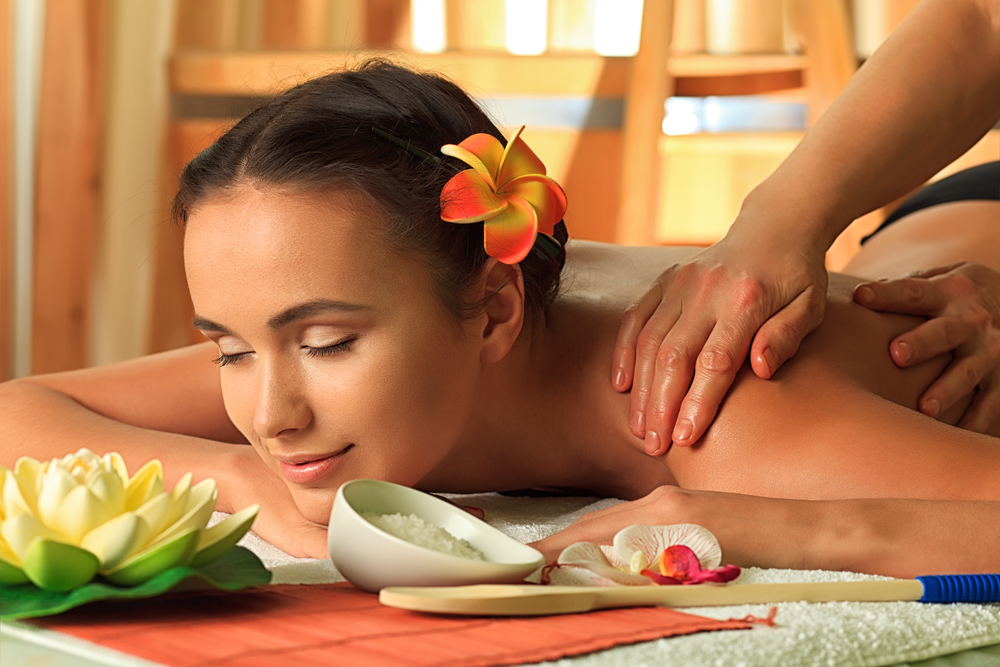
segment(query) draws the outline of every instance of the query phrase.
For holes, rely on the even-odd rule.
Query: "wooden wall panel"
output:
[[[32,373],[51,372],[83,367],[87,362],[91,289],[96,243],[108,11],[107,0],[47,0],[37,163],[32,361]]]
[[[663,136],[662,127],[665,100],[673,93],[673,80],[669,68],[674,12],[674,0],[644,4],[639,50],[631,68],[624,129],[620,198],[616,226],[616,242],[628,245],[644,245],[653,242],[657,205],[658,153],[659,139]]]
[[[366,31],[366,46],[373,48],[388,48],[409,49],[412,44],[411,36],[410,5],[409,0],[367,0],[365,23]]]
[[[239,47],[240,37],[240,23],[241,5],[240,0],[177,0],[175,12],[175,43],[178,48],[221,50],[231,50]]]
[[[13,47],[12,22],[12,0],[0,0],[0,381],[13,378],[13,290],[14,264],[12,216],[13,212],[11,163],[13,158],[11,142],[12,132],[12,51]]]
[[[327,46],[327,31],[330,20],[330,6],[328,0],[265,0],[262,20],[261,46],[265,49],[320,49]]]
[[[184,273],[183,258],[183,229],[166,215],[158,231],[155,256],[150,334],[148,352],[153,353],[173,349],[205,340],[191,326],[193,310]],[[232,125],[232,120],[204,119],[197,120],[174,121],[169,128],[165,169],[171,195],[176,192],[177,178],[184,165],[213,142]],[[169,210],[169,199],[165,204]]]

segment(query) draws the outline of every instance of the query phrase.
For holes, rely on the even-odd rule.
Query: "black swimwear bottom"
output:
[[[896,222],[906,216],[921,210],[942,204],[960,201],[979,200],[989,200],[1000,201],[1000,160],[969,168],[923,187],[906,200],[889,215],[879,228],[861,240],[862,244],[887,226]]]

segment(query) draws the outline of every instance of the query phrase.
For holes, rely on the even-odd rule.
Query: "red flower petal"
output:
[[[704,570],[682,583],[689,584],[698,584],[706,582],[713,582],[724,583],[738,578],[741,572],[741,568],[734,565],[727,565],[716,569]]]
[[[664,550],[661,554],[659,560],[659,569],[663,575],[685,581],[698,575],[702,570],[698,557],[690,548],[684,545],[673,545]]]
[[[440,196],[441,208],[441,218],[447,222],[466,223],[484,220],[501,212],[508,207],[507,201],[495,194],[489,186],[474,169],[468,169],[452,177],[443,188]]]
[[[534,243],[537,231],[537,218],[534,208],[524,199],[515,195],[509,195],[506,199],[509,206],[503,211],[487,220],[484,225],[484,242],[486,253],[506,264],[516,264],[526,256]]]
[[[678,579],[660,574],[648,569],[642,569],[641,574],[653,580],[653,582],[659,585],[679,585],[686,583]]]
[[[515,178],[498,191],[498,195],[503,197],[514,195],[521,197],[528,201],[535,209],[538,221],[538,229],[540,233],[552,235],[555,224],[562,220],[565,214],[567,205],[566,195],[560,186],[553,180],[541,174],[530,174]]]

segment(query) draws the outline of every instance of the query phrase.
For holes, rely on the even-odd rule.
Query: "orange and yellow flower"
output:
[[[528,254],[535,242],[538,233],[552,235],[554,227],[564,216],[567,205],[565,193],[555,181],[547,176],[545,166],[520,137],[522,125],[504,147],[495,137],[487,134],[474,134],[457,145],[449,144],[442,147],[441,153],[461,160],[472,167],[454,176],[444,187],[441,194],[441,218],[446,221],[460,224],[484,221],[484,245],[487,254],[506,264],[517,264]]]

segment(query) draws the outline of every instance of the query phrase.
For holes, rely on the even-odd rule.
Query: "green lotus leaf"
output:
[[[269,583],[271,574],[253,553],[242,547],[235,547],[217,560],[202,568],[176,567],[161,573],[138,586],[124,588],[103,582],[99,579],[68,592],[44,591],[30,583],[15,585],[0,584],[0,620],[5,621],[58,614],[79,606],[105,599],[142,599],[182,590],[203,590],[211,588],[233,591]]]
[[[22,560],[24,574],[38,587],[50,591],[67,591],[89,582],[96,575],[99,565],[98,557],[85,550],[66,543],[45,539],[36,539],[28,548]]]
[[[7,585],[16,584],[20,584],[30,581],[21,569],[0,559],[0,584]]]
[[[187,565],[191,561],[198,543],[199,533],[198,529],[190,529],[177,535],[172,539],[141,552],[127,559],[117,567],[104,574],[106,579],[121,586],[135,586],[170,568]]]
[[[206,530],[202,531],[195,556],[191,563],[191,567],[198,568],[217,559],[234,547],[239,540],[249,530],[259,511],[259,505],[254,504],[231,515],[221,522]]]

